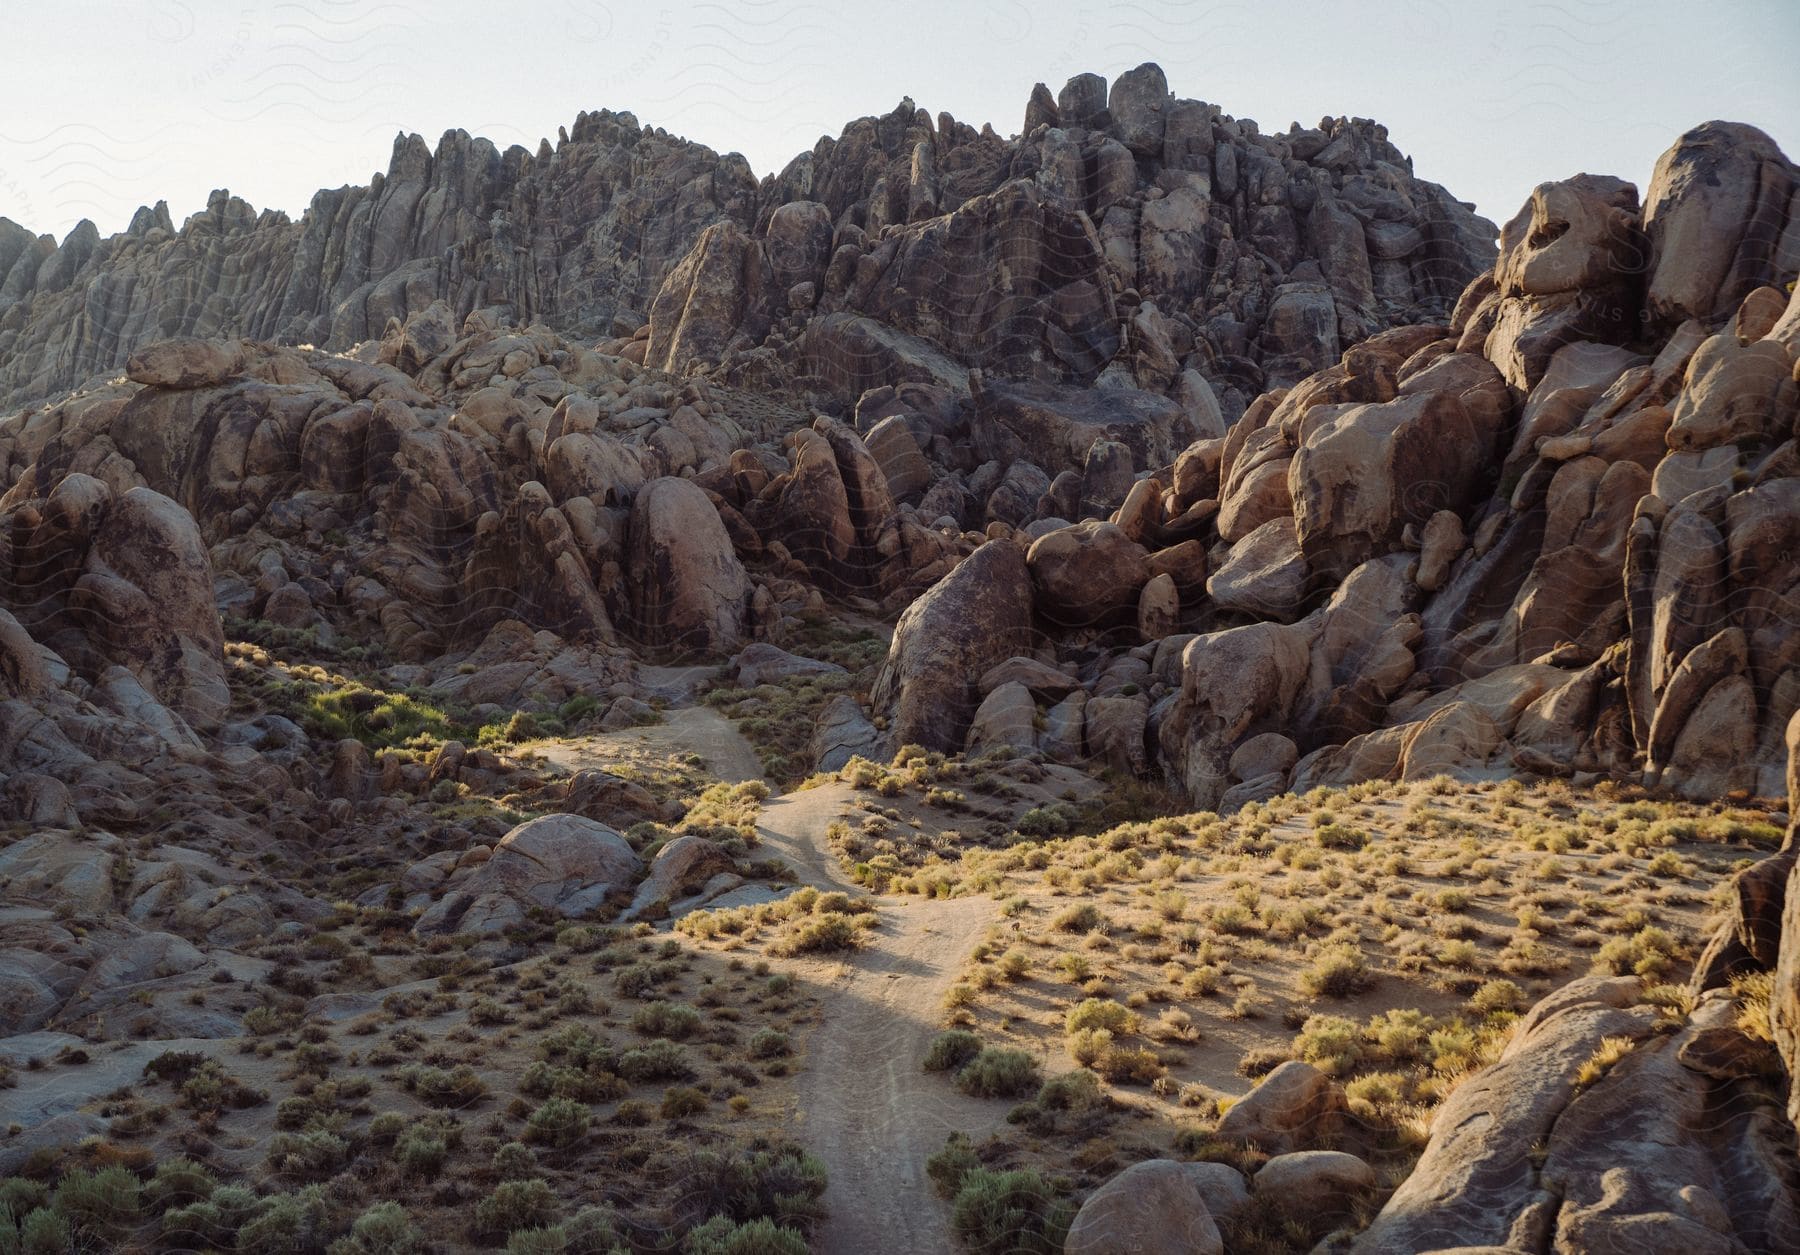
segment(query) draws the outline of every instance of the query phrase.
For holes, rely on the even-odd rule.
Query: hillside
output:
[[[402,137],[385,176],[319,196],[298,224],[220,195],[178,231],[159,207],[109,241],[80,228],[59,245],[1,221],[0,648],[0,1250],[895,1252],[1792,1250],[1800,1241],[1793,1086],[1800,1059],[1800,913],[1790,907],[1800,726],[1800,171],[1754,126],[1709,121],[1675,138],[1643,185],[1587,173],[1543,183],[1498,234],[1357,118],[1276,134],[1172,93],[1154,65],[1034,92],[1013,139],[902,103],[756,183],[743,163],[603,112],[538,151]]]

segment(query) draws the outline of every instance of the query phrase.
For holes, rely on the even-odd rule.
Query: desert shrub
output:
[[[707,1095],[700,1089],[690,1086],[675,1086],[665,1089],[660,1109],[664,1118],[675,1119],[697,1114],[705,1109],[709,1101]]]
[[[1154,1051],[1147,1048],[1123,1046],[1115,1043],[1105,1048],[1095,1063],[1096,1070],[1109,1081],[1121,1084],[1130,1083],[1149,1084],[1162,1075],[1164,1070]]]
[[[1065,1030],[1072,1034],[1084,1030],[1103,1029],[1115,1036],[1135,1032],[1138,1026],[1138,1017],[1132,1010],[1117,1002],[1104,999],[1090,998],[1083,1001],[1069,1011],[1065,1018]]]
[[[945,1198],[953,1198],[960,1189],[966,1176],[981,1167],[981,1161],[972,1148],[967,1135],[957,1132],[950,1135],[944,1148],[928,1157],[926,1166],[928,1175],[938,1193]]]
[[[401,1134],[395,1144],[393,1155],[395,1164],[404,1176],[428,1179],[436,1176],[449,1156],[449,1149],[445,1139],[426,1127],[412,1127]]]
[[[428,1104],[441,1107],[465,1107],[478,1101],[487,1094],[487,1085],[472,1068],[464,1065],[448,1070],[426,1065],[410,1064],[401,1068],[396,1075],[401,1087]]]
[[[1113,1043],[1113,1034],[1105,1029],[1078,1029],[1066,1035],[1066,1045],[1071,1058],[1079,1065],[1085,1068],[1094,1066]]]
[[[1485,982],[1469,999],[1469,1008],[1478,1015],[1489,1015],[1498,1012],[1516,1011],[1525,1003],[1525,993],[1517,984],[1509,980],[1498,979]]]
[[[17,1249],[21,1255],[62,1255],[74,1249],[74,1234],[68,1219],[60,1212],[50,1208],[40,1207],[25,1215],[20,1225],[17,1241]]]
[[[852,916],[835,912],[805,918],[790,925],[770,946],[771,953],[783,955],[833,952],[854,949],[862,944],[862,928]]]
[[[1308,1018],[1295,1042],[1295,1052],[1300,1059],[1331,1075],[1342,1076],[1355,1067],[1362,1057],[1362,1032],[1355,1022],[1344,1017],[1328,1015],[1315,1015]]]
[[[643,1046],[626,1051],[619,1059],[619,1075],[635,1083],[669,1080],[686,1080],[693,1074],[685,1052],[681,1046],[666,1039],[658,1039]]]
[[[383,1201],[370,1206],[352,1224],[349,1234],[331,1245],[328,1255],[412,1255],[423,1247],[423,1237],[402,1205],[393,1201]]]
[[[610,1207],[599,1205],[590,1205],[578,1211],[560,1226],[565,1242],[564,1255],[606,1255],[625,1246],[617,1231],[617,1217]]]
[[[475,1230],[480,1235],[492,1237],[507,1236],[517,1230],[547,1225],[553,1219],[555,1199],[548,1184],[542,1179],[503,1182],[476,1205],[473,1221]]]
[[[189,1158],[177,1156],[159,1163],[153,1176],[144,1188],[145,1201],[151,1210],[161,1212],[175,1206],[181,1206],[208,1199],[217,1187],[217,1182],[208,1169]]]
[[[330,1209],[321,1186],[313,1185],[295,1193],[271,1195],[261,1199],[254,1214],[239,1229],[233,1250],[262,1255],[283,1255],[287,1252],[313,1250],[324,1245],[324,1236],[331,1227]]]
[[[1369,838],[1368,834],[1362,830],[1339,823],[1329,823],[1315,830],[1315,839],[1320,846],[1328,849],[1353,851],[1362,849],[1368,844]]]
[[[545,1226],[516,1230],[508,1237],[504,1250],[504,1255],[565,1255],[567,1248],[567,1237],[561,1226]]]
[[[1040,1088],[1035,1100],[1038,1106],[1048,1111],[1075,1112],[1090,1110],[1106,1101],[1092,1072],[1076,1071],[1046,1080]]]
[[[250,1190],[239,1186],[221,1186],[214,1190],[206,1200],[172,1208],[163,1214],[161,1230],[164,1245],[177,1250],[210,1247],[232,1248],[234,1236],[256,1210],[260,1202]]]
[[[922,1065],[925,1071],[945,1071],[961,1067],[981,1052],[980,1040],[974,1033],[960,1029],[953,1029],[938,1034],[931,1042]]]
[[[995,1172],[975,1167],[964,1174],[953,1204],[952,1228],[975,1255],[1060,1255],[1073,1212],[1072,1206],[1060,1197],[1049,1181],[1034,1170]]]
[[[536,1175],[538,1170],[538,1159],[530,1147],[521,1142],[514,1141],[501,1145],[493,1155],[492,1166],[497,1176],[504,1180],[525,1179]]]
[[[699,1025],[701,1017],[697,1009],[689,1005],[658,1000],[645,1004],[633,1013],[630,1023],[633,1030],[645,1036],[681,1040],[692,1034]]]
[[[1053,917],[1051,921],[1052,926],[1060,931],[1075,933],[1089,932],[1102,927],[1106,922],[1105,916],[1096,907],[1088,902],[1068,907]]]
[[[687,1233],[682,1249],[686,1255],[808,1255],[810,1247],[804,1234],[798,1230],[778,1225],[767,1216],[740,1223],[727,1216],[716,1216]]]
[[[965,1093],[978,1097],[1016,1097],[1036,1087],[1040,1081],[1038,1064],[1032,1056],[1023,1050],[1001,1047],[986,1047],[958,1072],[957,1085]]]
[[[76,1232],[95,1242],[116,1243],[141,1222],[141,1189],[137,1178],[125,1167],[113,1165],[92,1170],[76,1169],[63,1176],[53,1195],[53,1209],[66,1218]]]
[[[564,1149],[580,1141],[586,1135],[590,1113],[585,1105],[571,1099],[552,1097],[535,1109],[528,1118],[523,1135],[526,1141],[543,1144],[555,1149]]]
[[[314,1129],[303,1132],[277,1134],[268,1142],[267,1161],[272,1171],[281,1176],[303,1180],[321,1180],[335,1173],[348,1163],[351,1149],[345,1139],[325,1129]]]
[[[692,1153],[682,1172],[684,1202],[695,1216],[725,1215],[740,1223],[766,1217],[779,1225],[805,1231],[823,1212],[818,1201],[826,1186],[826,1171],[819,1160],[792,1143],[781,1143],[745,1151],[724,1152],[705,1150]]]
[[[1650,978],[1660,977],[1673,967],[1681,952],[1679,944],[1664,929],[1646,925],[1630,938],[1616,938],[1603,945],[1596,956],[1596,966],[1617,975],[1633,974]]]
[[[1300,974],[1299,983],[1304,992],[1314,996],[1348,997],[1367,988],[1372,981],[1362,954],[1353,947],[1346,945],[1329,946]]]
[[[788,1055],[792,1049],[788,1034],[771,1027],[763,1027],[750,1037],[746,1050],[750,1058],[759,1060],[776,1058]]]
[[[553,1096],[577,1099],[584,1102],[602,1102],[622,1097],[628,1088],[618,1076],[594,1064],[586,1071],[571,1066],[552,1064],[540,1060],[530,1064],[520,1076],[519,1091],[528,1097],[543,1098]]]

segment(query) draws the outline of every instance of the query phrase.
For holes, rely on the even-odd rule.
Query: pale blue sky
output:
[[[1176,94],[1211,101],[1272,131],[1342,113],[1377,118],[1425,176],[1504,221],[1536,182],[1589,170],[1646,183],[1656,157],[1682,129],[1715,116],[1757,124],[1800,157],[1800,0],[1722,0],[1702,5],[1643,0],[1478,5],[1459,0],[1225,3],[913,0],[905,5],[789,0],[705,4],[580,0],[506,6],[489,0],[135,0],[128,4],[15,0],[0,61],[0,214],[59,237],[84,216],[109,233],[123,228],[136,206],[166,198],[178,224],[217,186],[298,216],[315,188],[364,181],[385,163],[396,130],[436,137],[451,126],[530,147],[585,108],[613,107],[720,149],[741,151],[762,175],[855,116],[888,111],[903,94],[930,110],[1016,132],[1031,86],[1090,69],[1110,77],[1148,58],[1161,63]]]

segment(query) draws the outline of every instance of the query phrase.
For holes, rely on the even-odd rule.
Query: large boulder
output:
[[[720,516],[705,492],[690,480],[663,477],[644,486],[635,499],[630,517],[627,573],[635,636],[651,647],[715,653],[730,650],[742,640],[751,587]]]
[[[1515,1220],[1532,1206],[1554,1207],[1551,1186],[1532,1157],[1546,1143],[1576,1091],[1578,1073],[1608,1037],[1638,1039],[1652,1032],[1656,1018],[1652,1009],[1635,1006],[1640,985],[1636,979],[1591,977],[1576,981],[1541,1002],[1528,1013],[1499,1060],[1458,1085],[1432,1119],[1431,1138],[1415,1168],[1352,1248],[1360,1255],[1397,1255],[1462,1246],[1508,1246]]]
[[[1559,348],[1579,340],[1617,343],[1636,330],[1642,295],[1642,260],[1646,250],[1635,186],[1615,178],[1582,174],[1565,181],[1538,185],[1521,211],[1502,228],[1494,294],[1486,314],[1473,320],[1470,331],[1485,330],[1485,354],[1514,388],[1527,393],[1539,382]]]
[[[1135,613],[1140,591],[1150,578],[1145,550],[1111,522],[1093,520],[1050,531],[1033,542],[1026,556],[1039,617],[1052,629],[1077,629],[1112,623]]]
[[[1361,562],[1393,549],[1408,526],[1423,526],[1439,511],[1464,512],[1491,474],[1495,443],[1510,412],[1509,402],[1499,373],[1474,354],[1450,355],[1408,380],[1394,400],[1374,404],[1316,406],[1303,419],[1298,447],[1286,470],[1297,538],[1311,572],[1339,580]]]
[[[1245,1143],[1274,1154],[1285,1155],[1330,1139],[1341,1128],[1347,1108],[1342,1090],[1328,1077],[1308,1063],[1289,1061],[1272,1070],[1251,1092],[1233,1103],[1219,1122],[1216,1132],[1221,1139]]]
[[[895,744],[914,743],[945,752],[959,751],[979,699],[978,680],[988,669],[1014,655],[1029,652],[1033,644],[1031,579],[1022,550],[1010,540],[988,541],[908,607],[897,623],[887,656],[871,690],[871,706],[887,720],[887,730]]]
[[[983,382],[972,392],[975,405],[972,426],[975,448],[984,457],[1007,463],[1023,458],[1051,471],[1082,468],[1096,440],[1111,440],[1128,447],[1138,470],[1168,464],[1196,438],[1194,428],[1184,409],[1172,400],[1136,389],[1092,389],[992,380]]]
[[[1649,313],[1670,327],[1688,317],[1715,323],[1729,315],[1746,294],[1760,284],[1781,278],[1776,252],[1800,182],[1794,166],[1766,134],[1746,124],[1709,121],[1683,134],[1658,160],[1645,196],[1644,224],[1651,246],[1647,303]]]
[[[1136,1163],[1111,1178],[1086,1200],[1071,1225],[1063,1247],[1065,1255],[1222,1255],[1224,1244],[1216,1221],[1196,1176],[1218,1165],[1181,1163],[1163,1158]]]
[[[486,859],[425,912],[414,928],[421,935],[464,932],[490,935],[523,923],[530,907],[540,907],[571,918],[588,913],[612,895],[626,891],[636,884],[643,863],[628,841],[614,829],[584,816],[563,814],[532,819],[509,830]]]

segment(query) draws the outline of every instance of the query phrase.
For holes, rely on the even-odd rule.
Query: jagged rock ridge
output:
[[[176,232],[164,204],[141,210],[125,233],[104,240],[84,221],[61,244],[0,219],[0,401],[22,405],[119,367],[133,350],[167,335],[233,336],[343,349],[442,299],[460,317],[488,305],[580,338],[605,334],[618,314],[654,313],[650,363],[677,369],[726,359],[738,379],[799,378],[838,395],[927,376],[958,386],[969,365],[1010,376],[1089,383],[1106,371],[1165,393],[1190,369],[1217,383],[1229,419],[1271,379],[1288,381],[1330,362],[1343,347],[1393,322],[1440,315],[1493,255],[1493,228],[1438,186],[1419,181],[1376,123],[1341,118],[1271,137],[1203,102],[1172,97],[1160,69],[1149,64],[1107,83],[1080,75],[1054,101],[1040,84],[1026,112],[1023,134],[1010,140],[903,102],[892,114],[857,121],[756,185],[745,162],[640,126],[630,114],[584,113],[555,147],[505,150],[453,130],[431,152],[419,136],[399,136],[387,171],[365,186],[321,191],[298,223],[220,192]]]

